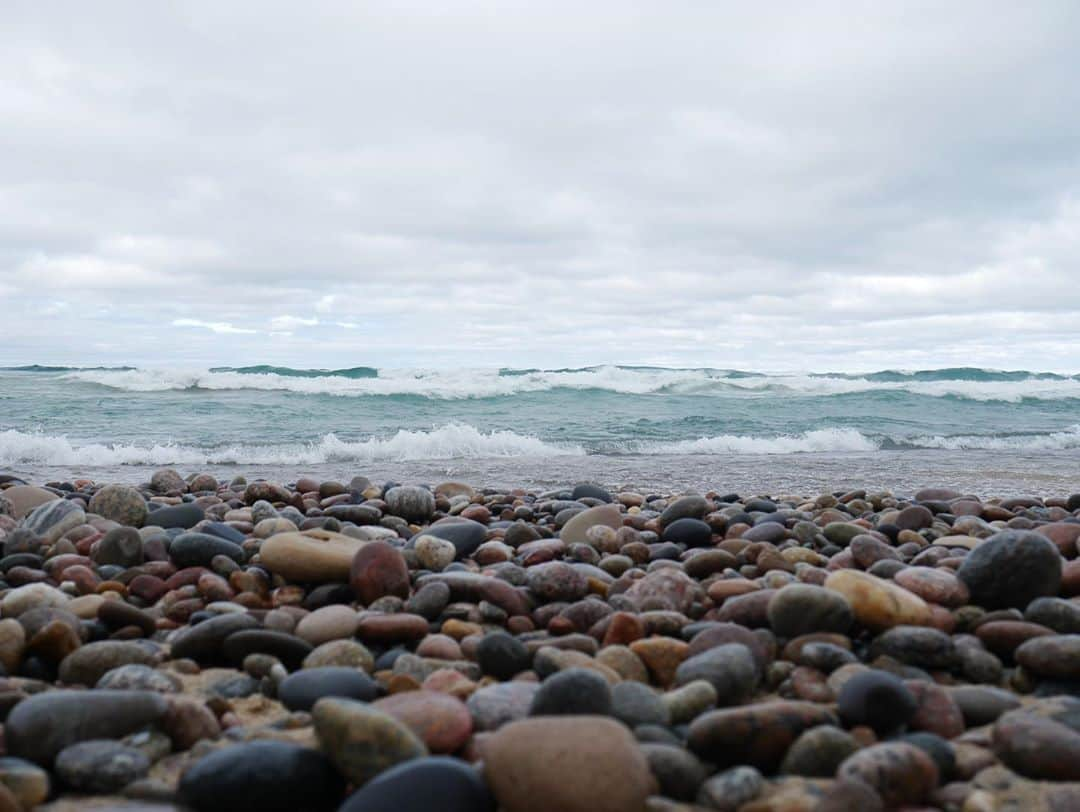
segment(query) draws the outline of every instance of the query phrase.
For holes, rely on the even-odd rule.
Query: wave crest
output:
[[[585,454],[584,448],[573,445],[556,445],[509,431],[483,432],[469,425],[451,424],[428,431],[399,431],[391,437],[346,442],[330,432],[315,443],[258,446],[238,444],[205,448],[169,443],[147,445],[127,444],[73,443],[68,438],[10,430],[0,432],[0,465],[31,464],[69,466],[248,464],[284,465],[347,462],[405,461],[495,457],[542,457]]]
[[[862,394],[897,393],[931,397],[1018,403],[1026,399],[1043,400],[1080,399],[1080,379],[1047,373],[1001,372],[965,368],[912,372],[885,371],[863,375],[829,374],[766,374],[710,369],[675,369],[611,366],[556,370],[460,369],[432,370],[380,370],[364,367],[336,370],[296,370],[284,367],[259,366],[202,370],[156,369],[84,369],[67,372],[62,378],[126,391],[145,392],[196,390],[252,390],[340,396],[410,396],[442,400],[503,397],[557,390],[591,390],[636,395],[688,395],[740,398],[814,398]]]

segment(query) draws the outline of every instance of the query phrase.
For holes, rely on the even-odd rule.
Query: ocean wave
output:
[[[1039,434],[986,435],[918,436],[888,443],[889,447],[902,448],[957,450],[1025,451],[1029,452],[1067,450],[1080,448],[1080,423],[1061,431]]]
[[[533,437],[509,431],[483,432],[469,425],[451,424],[429,431],[398,431],[394,436],[353,441],[342,440],[330,432],[314,443],[270,445],[229,445],[206,448],[170,443],[148,445],[126,444],[76,443],[65,437],[28,433],[12,430],[0,432],[0,465],[32,464],[66,466],[249,464],[284,465],[350,462],[403,461],[503,457],[544,457],[586,454],[580,446],[547,443]]]
[[[854,429],[830,428],[804,432],[800,434],[765,437],[738,435],[721,435],[671,442],[648,442],[628,449],[637,453],[683,455],[726,454],[783,454],[825,452],[870,452],[878,450],[880,443]]]
[[[963,368],[909,372],[885,371],[863,375],[833,374],[768,374],[712,369],[677,369],[613,366],[552,370],[471,369],[413,370],[360,367],[338,370],[293,369],[285,367],[256,366],[205,370],[154,369],[81,369],[65,373],[62,378],[132,392],[200,390],[248,390],[351,397],[370,396],[409,396],[444,400],[504,397],[557,390],[600,391],[636,395],[670,395],[757,398],[768,397],[815,398],[864,394],[892,393],[941,398],[1019,403],[1025,400],[1080,399],[1080,378],[1045,373],[996,371]]]
[[[867,434],[851,428],[825,428],[794,434],[767,436],[725,434],[670,441],[622,441],[591,446],[567,442],[553,442],[507,430],[483,431],[468,424],[452,423],[426,431],[402,430],[391,436],[346,441],[329,432],[315,442],[261,445],[231,444],[202,447],[173,443],[81,443],[65,437],[11,430],[0,431],[0,466],[35,465],[106,467],[130,465],[298,465],[343,462],[393,462],[493,458],[533,458],[594,455],[689,456],[786,455],[810,453],[868,453],[911,450],[1032,452],[1080,449],[1080,423],[1059,431],[1040,434],[984,435],[924,435],[901,437]]]

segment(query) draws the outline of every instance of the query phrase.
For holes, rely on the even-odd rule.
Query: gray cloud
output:
[[[721,4],[292,3],[72,4],[15,2],[0,11],[0,335],[0,362],[422,366],[434,364],[555,366],[619,362],[770,368],[854,369],[965,364],[1080,370],[1080,286],[1080,56],[1080,7],[1070,2],[859,3]]]

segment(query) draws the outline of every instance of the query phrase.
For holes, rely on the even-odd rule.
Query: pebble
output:
[[[63,659],[59,669],[59,681],[71,685],[83,685],[93,687],[108,671],[121,666],[135,664],[146,665],[154,662],[154,656],[146,649],[138,643],[110,640],[89,643],[80,647]]]
[[[315,731],[321,748],[350,783],[361,786],[384,770],[397,764],[428,755],[426,747],[410,728],[388,714],[361,702],[348,699],[324,698],[317,702],[311,712]]]
[[[854,622],[854,614],[848,600],[841,592],[806,584],[793,584],[776,592],[769,602],[767,611],[769,623],[774,632],[780,637],[791,638],[814,632],[827,632],[846,633]]]
[[[804,732],[794,741],[784,757],[779,769],[780,773],[785,774],[827,778],[833,777],[841,763],[859,749],[859,742],[848,732],[832,725],[821,725]]]
[[[582,714],[611,715],[613,707],[612,692],[607,680],[592,670],[584,668],[569,668],[552,675],[544,680],[534,698],[530,710],[531,716],[571,715]]]
[[[757,664],[749,648],[739,643],[731,643],[714,647],[687,659],[678,666],[675,677],[675,685],[684,685],[701,679],[713,685],[717,697],[716,702],[720,705],[732,705],[741,703],[752,696],[757,684],[759,674]]]
[[[64,748],[56,757],[55,770],[59,778],[68,786],[79,791],[107,794],[118,790],[146,775],[150,767],[150,759],[137,749],[107,739],[82,741]]]
[[[688,747],[701,758],[721,766],[745,763],[767,773],[775,772],[791,744],[804,730],[824,724],[837,724],[837,719],[827,708],[808,702],[777,700],[750,705],[707,712],[696,718],[690,725],[687,738]]]
[[[718,810],[735,810],[753,800],[760,794],[764,785],[764,778],[758,770],[750,766],[739,766],[724,771],[710,778],[702,784],[696,799],[697,804]]]
[[[858,623],[871,630],[878,631],[898,625],[926,625],[930,622],[931,614],[929,607],[921,598],[890,582],[872,575],[854,570],[837,570],[827,577],[824,584],[825,588],[837,592],[846,598]]]
[[[370,702],[377,698],[379,691],[377,683],[363,671],[355,668],[338,666],[306,668],[289,675],[277,686],[277,695],[280,700],[289,710],[300,711],[309,711],[319,699],[326,697],[338,697]]]
[[[913,806],[924,803],[937,786],[939,777],[935,763],[924,751],[910,744],[901,742],[889,742],[871,746],[858,751],[843,762],[837,770],[837,777],[844,780],[863,783],[875,790],[887,807]]]
[[[479,731],[493,731],[510,722],[522,719],[529,715],[529,711],[540,686],[534,682],[505,682],[485,686],[475,691],[468,697],[466,705],[473,719],[475,729]]]
[[[506,724],[484,741],[482,752],[485,777],[502,812],[622,812],[644,811],[647,797],[658,789],[645,756],[628,730],[618,722],[605,717],[579,715],[575,716],[531,718]]]
[[[854,675],[844,683],[837,696],[837,707],[840,718],[848,728],[865,724],[880,734],[887,734],[905,725],[916,712],[917,702],[911,692],[898,677],[883,671],[869,670]]]
[[[530,667],[532,658],[528,649],[519,639],[507,633],[498,632],[483,636],[476,648],[476,659],[484,673],[500,680],[508,680]]]
[[[1023,609],[1032,601],[1040,597],[1056,595],[1061,584],[1061,556],[1054,544],[1041,534],[1022,530],[1007,530],[995,534],[983,542],[968,554],[956,575],[969,589],[972,603],[990,609],[1013,607]]]
[[[360,548],[355,555],[350,568],[349,583],[362,604],[369,605],[386,596],[395,596],[405,599],[409,597],[410,585],[409,570],[402,555],[391,543],[380,541],[372,541]]]
[[[348,582],[353,559],[358,551],[368,542],[338,533],[324,530],[311,530],[302,532],[277,534],[263,541],[259,551],[259,562],[272,572],[292,581],[307,583],[336,582]]]
[[[332,809],[344,795],[345,782],[329,759],[317,750],[282,741],[254,741],[225,747],[202,758],[184,772],[179,783],[178,794],[183,803],[199,812],[234,812],[241,809],[256,809],[262,812],[291,812],[298,809]]]
[[[136,488],[112,483],[98,490],[90,500],[88,508],[89,512],[123,525],[137,528],[142,526],[148,514],[145,500]]]
[[[50,767],[58,752],[71,744],[97,738],[119,738],[163,718],[167,709],[166,699],[158,693],[138,691],[76,691],[57,690],[36,694],[18,703],[8,716],[4,726],[7,753]]]
[[[409,728],[424,744],[430,753],[447,754],[456,752],[465,745],[473,731],[472,717],[464,702],[446,693],[422,689],[399,693],[376,700],[371,707],[389,715]]]
[[[497,812],[494,797],[476,768],[457,759],[444,756],[432,756],[412,760],[385,770],[352,794],[338,812],[418,812]]]

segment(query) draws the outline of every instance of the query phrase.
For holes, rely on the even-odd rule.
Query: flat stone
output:
[[[577,543],[589,544],[586,534],[589,528],[598,525],[610,527],[616,530],[622,526],[622,515],[617,505],[611,504],[603,504],[585,510],[575,515],[564,524],[560,531],[559,536],[566,545]]]
[[[391,716],[364,703],[346,699],[324,698],[315,703],[312,713],[315,731],[321,747],[342,774],[352,783],[361,786],[381,772],[399,763],[428,755],[427,750],[423,743],[408,727]]]
[[[138,490],[127,485],[111,484],[99,489],[91,499],[88,507],[89,511],[119,524],[138,528],[143,526],[148,514],[145,500]]]
[[[278,687],[278,699],[290,710],[309,711],[319,699],[326,697],[335,697],[353,699],[368,702],[375,700],[379,693],[378,685],[363,671],[358,668],[338,667],[309,668],[298,671],[285,678]]]
[[[372,707],[393,717],[410,729],[424,744],[431,753],[442,754],[454,753],[462,748],[472,735],[473,725],[472,717],[464,702],[448,694],[429,690],[399,692],[374,701]]]
[[[137,749],[110,740],[88,740],[68,746],[57,755],[54,770],[67,786],[78,791],[97,793],[110,793],[118,791],[132,782],[146,775],[150,767],[150,759]]]
[[[30,485],[15,485],[0,492],[0,497],[8,503],[10,515],[16,519],[22,519],[40,505],[60,499],[58,495],[46,489]]]
[[[825,581],[825,588],[843,595],[850,605],[858,623],[874,631],[879,631],[899,625],[928,625],[932,616],[929,607],[921,598],[894,584],[872,575],[854,570],[839,570],[830,574]]]
[[[107,640],[88,643],[80,647],[63,659],[59,669],[59,681],[71,685],[79,684],[92,687],[109,671],[118,667],[133,664],[148,665],[154,661],[153,655],[143,646],[133,642]]]
[[[259,622],[249,614],[231,613],[211,618],[188,628],[177,636],[171,644],[171,654],[174,659],[191,659],[201,663],[224,661],[222,645],[228,636],[239,631],[258,628]]]
[[[409,598],[410,584],[409,571],[402,554],[391,544],[381,541],[373,541],[358,550],[351,563],[349,583],[362,604],[368,605],[385,596],[392,595],[405,599]]]
[[[322,530],[310,530],[296,533],[280,533],[264,540],[259,551],[259,562],[271,571],[291,581],[314,583],[335,582],[348,582],[353,559],[358,551],[369,542],[338,533]]]
[[[236,666],[240,666],[248,655],[254,653],[263,653],[275,656],[290,670],[299,669],[305,659],[313,650],[313,646],[300,638],[286,633],[263,629],[247,629],[234,632],[225,639],[222,645],[224,657]]]
[[[766,773],[775,772],[791,744],[804,730],[824,724],[838,725],[834,714],[826,708],[807,702],[781,700],[713,711],[701,715],[690,724],[687,740],[688,748],[704,759],[720,766],[748,764]]]
[[[928,754],[911,744],[889,742],[864,748],[851,756],[841,764],[837,772],[837,778],[865,783],[875,790],[888,807],[913,806],[924,803],[937,786],[939,778],[937,767]]]
[[[461,760],[444,756],[434,756],[411,760],[382,772],[358,790],[340,808],[338,812],[434,812],[495,812],[495,800],[477,769]]]
[[[562,812],[644,812],[647,797],[657,789],[646,758],[627,729],[615,720],[594,716],[532,718],[507,724],[491,735],[482,748],[485,777],[502,812],[547,812],[558,809]]]
[[[166,699],[158,693],[135,691],[78,691],[54,690],[34,695],[18,703],[8,716],[4,729],[8,754],[21,757],[49,767],[58,753],[71,744],[97,738],[119,738],[161,719],[167,710]]]
[[[57,500],[47,502],[33,509],[22,521],[20,527],[52,544],[68,531],[86,522],[86,513],[78,504],[67,500]]]
[[[791,584],[777,591],[768,603],[768,619],[773,630],[779,637],[792,638],[814,632],[829,632],[846,633],[854,621],[854,613],[846,597],[838,591],[807,584]]]
[[[1020,530],[1009,530],[996,533],[970,552],[957,572],[957,576],[969,588],[972,603],[990,609],[1014,607],[1023,609],[1036,598],[1057,595],[1061,582],[1061,556],[1056,546],[1044,536],[1035,532]]]
[[[245,563],[244,549],[231,542],[211,534],[196,532],[186,532],[174,539],[169,546],[169,556],[178,568],[199,567],[210,567],[213,559],[217,556],[224,556],[240,564]]]
[[[317,750],[282,741],[255,741],[230,746],[216,751],[199,760],[182,775],[178,789],[179,800],[200,812],[234,812],[245,808],[263,812],[290,812],[301,809],[331,809],[338,803],[345,789],[345,782],[328,758]]]

